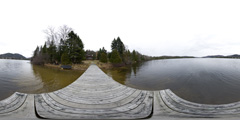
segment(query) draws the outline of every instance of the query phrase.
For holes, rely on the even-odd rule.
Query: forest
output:
[[[84,44],[83,42],[78,35],[78,34],[73,31],[73,29],[65,25],[61,26],[60,26],[58,30],[54,30],[56,29],[52,27],[50,27],[43,32],[46,34],[46,40],[43,46],[37,46],[33,53],[33,55],[31,59],[31,63],[34,64],[39,65],[43,65],[47,63],[54,64],[59,65],[57,64],[66,65],[77,64],[81,64],[83,60],[87,60],[89,59],[94,60],[98,60],[101,62],[106,63],[110,63],[114,66],[122,66],[140,62],[152,59],[152,57],[144,55],[135,50],[131,51],[129,50],[119,37],[113,39],[112,43],[110,43],[111,47],[111,51],[107,51],[104,47],[101,48],[97,51],[88,50],[84,50]]]

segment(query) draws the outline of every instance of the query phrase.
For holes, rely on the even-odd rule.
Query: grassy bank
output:
[[[73,64],[71,65],[73,70],[86,70],[92,63],[97,65],[99,68],[104,69],[112,69],[113,67],[111,63],[110,62],[106,63],[99,62],[99,60],[85,60],[80,64]],[[62,65],[47,64],[44,65],[44,66],[53,68],[60,69],[60,66]]]
[[[80,71],[85,70],[90,66],[90,65],[92,62],[93,61],[85,60],[84,62],[83,60],[81,64],[72,64],[71,67],[72,65],[72,70],[82,70]],[[61,69],[60,65],[61,67],[61,65],[48,64],[44,64],[44,66],[58,69]]]
[[[111,63],[110,62],[106,63],[99,62],[98,60],[96,61],[95,62],[95,63],[99,68],[104,69],[112,69],[113,67]]]

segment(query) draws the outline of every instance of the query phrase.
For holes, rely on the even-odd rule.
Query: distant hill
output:
[[[193,56],[156,56],[152,58],[155,59],[172,59],[185,58],[196,58]]]
[[[6,53],[4,54],[0,54],[0,59],[27,59],[27,58],[20,54],[16,53],[15,54],[11,53]]]
[[[225,56],[221,55],[211,55],[203,57],[204,58],[240,58],[240,55],[236,54],[232,55]]]

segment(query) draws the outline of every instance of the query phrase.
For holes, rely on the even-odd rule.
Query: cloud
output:
[[[137,50],[144,54],[151,55],[187,55],[202,56],[210,54],[229,54],[240,53],[238,48],[240,36],[240,22],[239,10],[240,2],[233,0],[229,1],[221,0],[203,0],[199,1],[185,0],[173,0],[163,1],[153,0],[149,1],[145,0],[136,0],[126,1],[118,0],[114,1],[108,0],[99,1],[95,0],[87,1],[80,1],[54,0],[49,1],[45,0],[38,1],[24,0],[20,1],[16,0],[0,1],[0,8],[1,20],[0,25],[1,41],[1,52],[22,52],[24,56],[31,56],[37,45],[43,45],[46,39],[42,31],[49,26],[58,27],[65,24],[73,28],[83,41],[86,49],[98,50],[99,48],[104,47],[109,51],[111,50],[110,46],[113,39],[119,36],[126,45],[128,45],[130,50]]]

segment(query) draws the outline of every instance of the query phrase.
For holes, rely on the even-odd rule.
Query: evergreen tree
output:
[[[102,48],[100,48],[97,54],[97,59],[100,60],[101,58],[102,53],[107,54],[107,49],[106,51],[104,47]]]
[[[42,53],[45,54],[47,53],[47,50],[46,41],[42,49]]]
[[[100,60],[101,55],[102,51],[101,47],[97,53],[97,60]]]
[[[39,47],[37,46],[34,52],[33,58],[37,56],[39,52]]]
[[[104,47],[102,49],[102,53],[106,53],[105,54],[107,53],[107,49],[106,51]]]
[[[108,62],[106,53],[101,53],[100,62],[107,63]]]
[[[36,49],[35,48],[34,54],[31,60],[32,63],[36,65],[44,65],[44,59],[42,53],[42,47],[39,48],[38,45]]]
[[[138,56],[136,51],[134,50],[133,49],[132,56],[132,61],[134,62],[138,62]]]
[[[122,63],[121,57],[120,56],[117,50],[113,50],[111,54],[110,62],[114,64]]]
[[[111,48],[112,50],[116,49],[120,54],[122,57],[124,50],[125,52],[125,47],[123,43],[120,38],[119,36],[116,41],[115,37],[113,41],[112,40]]]
[[[81,63],[81,62],[85,57],[84,46],[81,39],[80,40],[79,36],[72,31],[68,34],[69,38],[69,39],[66,40],[67,51],[69,55],[70,59],[73,63]]]
[[[128,50],[124,52],[123,55],[123,60],[126,65],[127,63],[127,65],[132,63],[132,56],[130,51]]]
[[[111,47],[112,50],[117,49],[117,42],[115,38],[114,39],[112,42]]]
[[[64,53],[68,54],[68,56],[70,60],[70,62],[75,63],[81,63],[82,60],[85,59],[85,55],[84,46],[81,40],[77,34],[72,31],[72,29],[66,26],[62,26],[58,32],[56,32],[52,27],[44,31],[46,33],[47,37],[47,42],[45,42],[44,46],[40,48],[38,46],[36,49],[33,54],[33,58],[36,57],[41,58],[44,62],[45,63],[56,63],[60,62],[63,54]],[[33,63],[37,63],[41,59],[34,60],[38,61]]]
[[[66,52],[62,54],[61,59],[61,64],[63,65],[67,65],[71,64],[68,54]]]
[[[111,52],[110,52],[108,53],[107,54],[109,61],[111,57]]]
[[[49,56],[49,62],[51,63],[55,63],[57,55],[57,51],[56,53],[57,48],[53,40],[51,41],[50,41],[48,49],[47,47],[47,52]]]
[[[117,39],[117,49],[120,54],[121,56],[125,50],[125,47],[123,43],[119,37]]]

